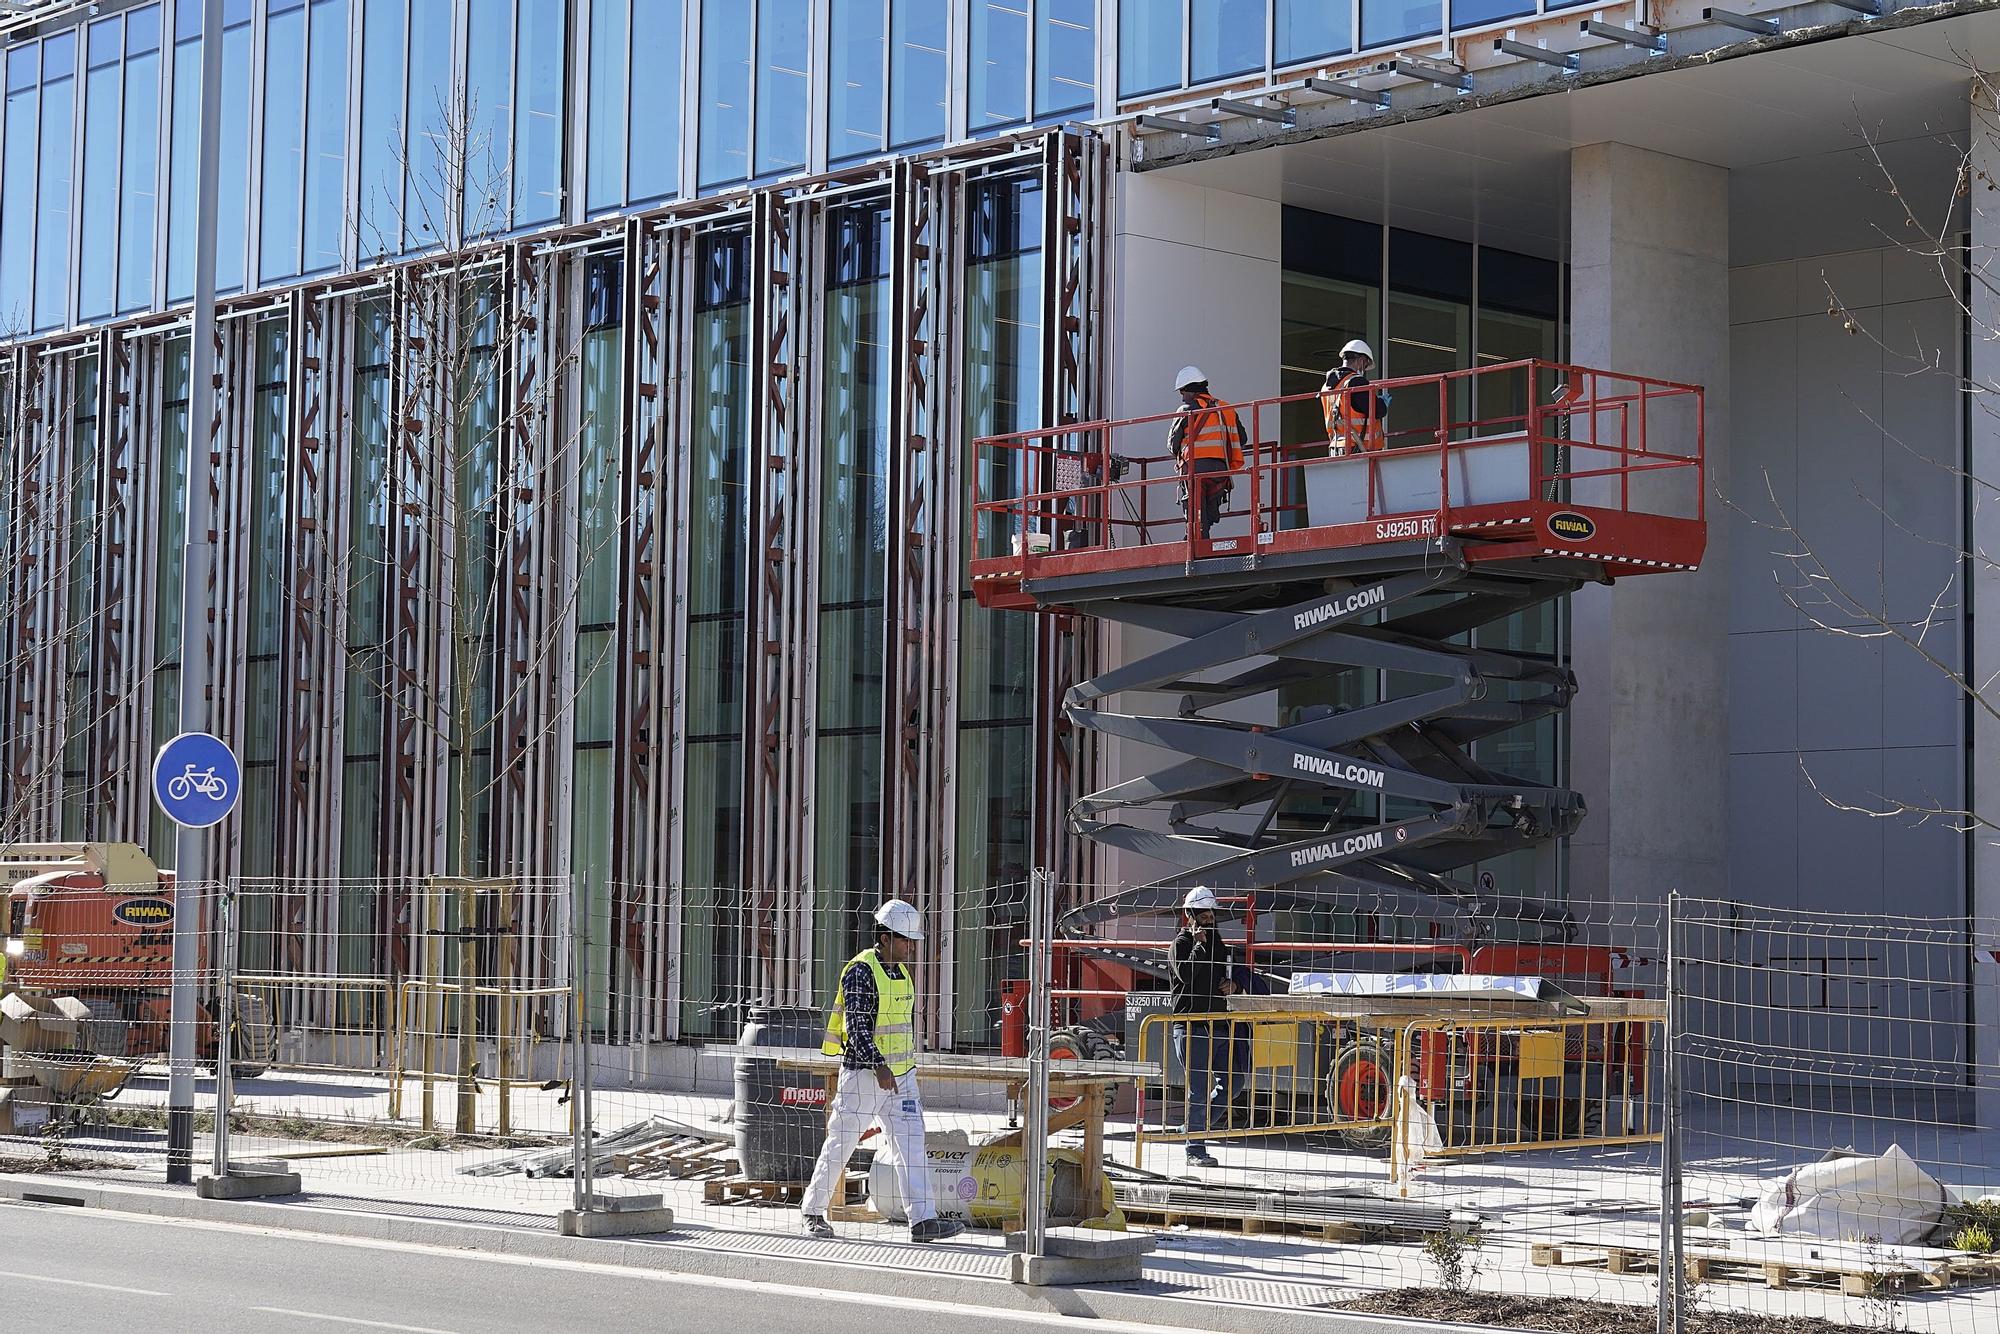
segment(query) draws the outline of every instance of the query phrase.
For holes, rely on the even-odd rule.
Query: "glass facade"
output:
[[[889,288],[889,214],[877,205],[841,209],[831,218],[825,341],[831,361],[822,389],[824,437],[820,448],[818,586],[817,802],[814,871],[817,959],[826,970],[836,968],[863,943],[853,935],[866,910],[880,901],[886,637],[887,554],[890,540],[889,475],[893,430],[891,398],[893,309]],[[815,979],[820,990],[834,983],[830,972]]]
[[[958,816],[959,888],[967,894],[1025,882],[1032,866],[1032,786],[1035,618],[979,607],[968,590],[961,596],[959,773],[985,779],[961,784]],[[967,439],[1039,425],[1041,408],[1042,198],[1038,181],[1005,179],[982,183],[971,201],[972,247],[966,285],[968,319],[964,374]],[[1017,912],[965,913],[958,948],[961,997],[992,998],[1002,978],[1019,976],[1021,920]],[[1006,465],[986,464],[974,482],[979,500],[1002,499],[1021,493],[1023,480]],[[986,1042],[991,1013],[973,1004],[957,1009],[960,1041]],[[990,552],[1008,541],[999,516],[986,515],[987,528],[969,534],[975,550]],[[1000,889],[994,904],[1021,901]]]

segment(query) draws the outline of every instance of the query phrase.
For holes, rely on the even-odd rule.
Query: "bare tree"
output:
[[[1975,677],[1965,666],[1970,657],[1950,641],[1972,582],[2000,568],[1979,536],[1979,515],[2000,500],[2000,477],[1985,475],[1965,457],[1904,433],[1888,415],[1843,392],[1845,407],[1882,437],[1890,463],[1947,479],[1967,497],[1970,521],[1964,534],[1928,530],[1893,503],[1888,489],[1854,485],[1854,496],[1902,540],[1933,552],[1947,572],[1922,590],[1923,604],[1913,614],[1910,590],[1893,580],[1884,561],[1858,572],[1844,533],[1807,519],[1786,502],[1768,471],[1739,481],[1740,494],[1723,498],[1769,536],[1776,594],[1811,630],[1840,639],[1879,642],[1885,653],[1905,655],[1986,719],[2000,723],[2000,672]],[[1874,230],[1907,271],[1936,271],[1935,297],[1949,300],[1975,347],[2000,341],[1994,254],[1973,240],[2000,207],[2000,186],[1982,164],[2000,160],[2000,129],[1995,82],[1962,56],[1968,82],[1969,130],[1942,130],[1934,140],[1957,162],[1955,171],[1922,177],[1898,163],[1878,136],[1864,129],[1861,136],[1870,175],[1883,206]],[[2000,421],[2000,383],[1976,374],[1973,365],[1959,366],[1959,348],[1888,317],[1823,274],[1827,321],[1880,353],[1885,383],[1943,385],[1970,404],[1973,434]],[[1820,780],[1800,752],[1799,771],[1821,800],[1840,812],[1989,835],[2000,832],[2000,808],[1980,810],[1950,792],[1845,792]]]

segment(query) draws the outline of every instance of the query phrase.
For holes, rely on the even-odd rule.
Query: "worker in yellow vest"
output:
[[[871,1124],[878,1121],[895,1146],[899,1184],[912,1242],[935,1242],[963,1232],[963,1223],[935,1217],[924,1118],[915,1071],[915,988],[911,968],[924,933],[916,907],[898,898],[885,903],[875,912],[876,945],[856,955],[844,968],[827,1022],[822,1053],[842,1057],[842,1065],[826,1128],[826,1137],[801,1203],[804,1229],[812,1237],[824,1239],[835,1235],[825,1216],[834,1188],[844,1174],[848,1160]]]
[[[1386,447],[1386,419],[1390,395],[1370,387],[1368,373],[1375,363],[1371,347],[1363,340],[1354,339],[1341,350],[1341,363],[1327,372],[1320,395],[1326,431],[1334,456],[1378,451]]]

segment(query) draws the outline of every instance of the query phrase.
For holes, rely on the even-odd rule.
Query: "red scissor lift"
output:
[[[1609,995],[1612,949],[1576,943],[1577,926],[1564,904],[1497,892],[1473,874],[1479,864],[1572,833],[1586,807],[1573,790],[1494,767],[1477,743],[1564,710],[1577,683],[1545,645],[1521,645],[1510,617],[1554,604],[1585,583],[1698,568],[1706,540],[1702,389],[1647,377],[1537,360],[1375,383],[1392,398],[1387,449],[1345,456],[1326,442],[1317,394],[1233,404],[1249,438],[1221,522],[1204,537],[1166,440],[1176,413],[1046,428],[975,441],[973,589],[982,606],[1100,617],[1169,641],[1069,690],[1065,710],[1075,727],[1156,747],[1175,756],[1153,772],[1082,797],[1071,810],[1072,827],[1104,845],[1168,867],[1167,873],[1074,908],[1062,921],[1057,1000],[1077,1056],[1110,1054],[1131,985],[1164,974],[1164,940],[1107,938],[1112,919],[1171,915],[1187,887],[1202,883],[1241,907],[1250,964],[1280,981],[1290,968],[1465,972],[1524,966]],[[1259,914],[1347,913],[1353,939],[1258,940]],[[1419,1062],[1426,1098],[1446,1097],[1464,1056]],[[1176,701],[1171,713],[1119,712],[1128,691]],[[1357,1105],[1387,1088],[1345,1071]],[[1308,701],[1252,718],[1274,692]],[[1643,1067],[1644,1051],[1618,1050],[1599,1059]],[[1327,1097],[1345,1085],[1327,1070]]]

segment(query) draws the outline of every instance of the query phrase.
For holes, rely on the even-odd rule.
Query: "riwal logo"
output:
[[[1561,511],[1548,516],[1547,525],[1551,534],[1560,539],[1573,542],[1584,542],[1593,537],[1596,531],[1594,521],[1585,515],[1570,511]]]
[[[1386,602],[1386,588],[1379,584],[1369,588],[1358,590],[1343,597],[1334,598],[1293,616],[1293,630],[1300,631]]]
[[[1317,864],[1380,850],[1385,845],[1382,832],[1377,830],[1293,851],[1290,855],[1290,867],[1295,870]]]
[[[1338,758],[1330,759],[1294,751],[1292,758],[1294,769],[1299,773],[1328,779],[1337,782],[1378,789],[1385,785],[1385,771]]]
[[[138,928],[163,928],[171,925],[173,917],[172,901],[161,898],[134,898],[118,902],[112,909],[113,917],[121,923]]]

